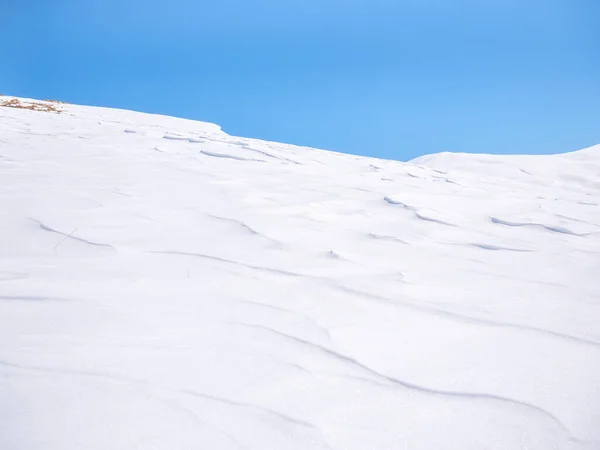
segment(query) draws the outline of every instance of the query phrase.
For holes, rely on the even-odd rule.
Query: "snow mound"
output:
[[[583,150],[556,155],[496,155],[452,153],[447,152],[419,157],[410,161],[410,163],[429,167],[437,170],[468,173],[481,177],[490,177],[514,181],[520,181],[527,184],[554,185],[566,189],[586,192],[600,190],[600,144]]]
[[[429,155],[406,164],[231,136],[212,124],[119,110],[60,104],[61,114],[0,107],[0,448],[13,450],[250,449],[258,450],[471,449],[600,449],[600,147],[555,156]]]

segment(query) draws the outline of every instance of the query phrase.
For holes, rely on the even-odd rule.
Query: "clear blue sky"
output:
[[[159,113],[219,123],[227,133],[367,155],[404,160],[426,153],[445,151],[508,153],[549,153],[574,150],[600,142],[600,0],[589,0],[69,0],[0,0],[0,55],[0,93]]]

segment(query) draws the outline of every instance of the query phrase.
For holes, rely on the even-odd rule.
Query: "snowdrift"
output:
[[[432,155],[401,163],[231,136],[212,124],[111,109],[61,105],[59,113],[0,107],[0,449],[15,450],[247,449],[264,450],[324,449],[331,450],[600,449],[600,147],[554,156]]]

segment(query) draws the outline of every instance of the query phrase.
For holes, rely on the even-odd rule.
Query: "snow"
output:
[[[330,450],[435,449],[600,449],[600,147],[555,156],[429,155],[405,164],[231,136],[212,124],[111,109],[61,105],[61,114],[0,107],[0,448],[10,450],[252,449],[261,450],[326,449]]]

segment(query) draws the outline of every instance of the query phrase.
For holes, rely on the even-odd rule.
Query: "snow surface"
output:
[[[0,449],[9,450],[252,449],[256,450],[475,449],[600,449],[600,147],[557,156],[432,155],[401,163],[229,136],[212,124],[110,109],[63,105],[61,115],[0,107]]]

